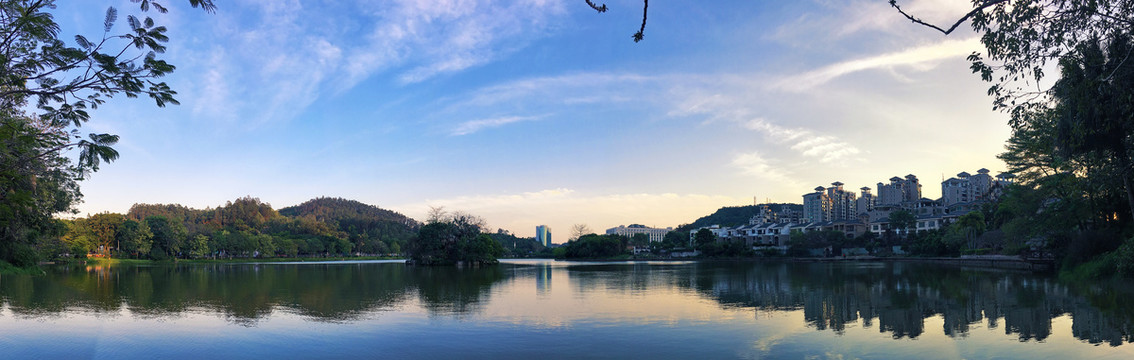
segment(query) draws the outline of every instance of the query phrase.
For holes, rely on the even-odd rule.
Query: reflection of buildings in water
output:
[[[552,268],[550,264],[541,264],[537,266],[536,281],[537,292],[542,295],[550,293],[552,284],[551,282],[552,278]]]
[[[1075,309],[1070,312],[1073,314],[1072,332],[1075,337],[1093,344],[1107,343],[1111,346],[1118,346],[1126,342],[1134,342],[1134,325],[1129,322],[1124,322],[1120,319],[1112,316],[1106,316],[1087,304],[1077,304]]]
[[[940,316],[944,319],[943,332],[949,337],[968,336],[971,325],[986,321],[988,329],[996,329],[1003,322],[1005,334],[1016,334],[1020,341],[1043,341],[1052,335],[1052,320],[1066,314],[1073,318],[1072,330],[1074,337],[1096,344],[1104,342],[1116,346],[1134,340],[1134,316],[1115,310],[1102,311],[1055,281],[1021,274],[973,272],[935,269],[917,274],[908,265],[903,274],[887,273],[883,270],[847,269],[848,275],[798,270],[814,264],[753,265],[754,270],[713,269],[697,271],[691,276],[689,286],[727,306],[751,307],[760,310],[804,309],[804,319],[810,327],[842,333],[848,325],[861,319],[864,327],[871,327],[876,319],[881,331],[890,333],[893,338],[916,338],[926,331],[924,321],[927,317]]]
[[[890,332],[894,339],[899,339],[903,337],[916,338],[924,332],[924,316],[922,310],[917,307],[910,309],[905,309],[893,308],[880,311],[878,320],[880,332]]]

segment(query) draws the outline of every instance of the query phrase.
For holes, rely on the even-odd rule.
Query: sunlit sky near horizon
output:
[[[82,215],[106,211],[125,213],[133,203],[177,203],[196,208],[215,207],[248,194],[281,209],[322,195],[352,199],[422,219],[431,205],[483,215],[491,227],[533,237],[535,225],[551,225],[557,243],[566,240],[572,224],[583,223],[597,231],[631,222],[664,228],[690,222],[721,207],[753,204],[753,200],[796,203],[814,187],[840,181],[853,190],[912,173],[921,179],[925,197],[940,197],[940,181],[963,171],[1005,169],[996,158],[1009,134],[1005,114],[992,111],[985,84],[968,70],[967,54],[982,50],[973,32],[944,35],[908,22],[884,1],[654,1],[643,42],[630,40],[641,20],[641,0],[609,0],[609,13],[598,14],[581,1],[398,0],[380,1],[219,0],[216,15],[189,8],[185,0],[167,0],[169,14],[146,14],[170,28],[166,60],[178,67],[167,80],[182,105],[158,109],[150,100],[117,98],[98,109],[82,131],[118,133],[121,158],[81,183],[85,202],[77,207]],[[115,1],[60,1],[54,13],[65,37],[98,35],[107,5],[122,12],[115,31],[126,29],[125,14],[138,14],[137,3]],[[971,6],[968,0],[903,1],[907,10],[937,23],[953,22]]]

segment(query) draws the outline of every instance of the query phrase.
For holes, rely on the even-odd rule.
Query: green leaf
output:
[[[105,17],[104,24],[104,32],[109,32],[113,26],[117,18],[117,10],[113,7],[108,7]]]

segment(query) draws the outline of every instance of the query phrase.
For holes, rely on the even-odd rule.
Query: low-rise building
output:
[[[623,226],[607,229],[605,233],[609,235],[614,234],[630,237],[636,234],[645,234],[649,236],[649,242],[662,242],[666,233],[673,230],[672,227],[663,228],[652,228],[637,224],[633,224],[628,226]]]

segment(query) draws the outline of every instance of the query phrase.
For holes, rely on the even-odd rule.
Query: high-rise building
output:
[[[942,201],[945,206],[949,206],[960,203],[981,202],[989,199],[993,184],[992,176],[989,175],[989,170],[983,168],[979,170],[977,175],[972,175],[966,172],[961,172],[955,177],[942,182]]]
[[[873,210],[876,202],[876,198],[871,192],[871,187],[862,187],[860,195],[856,202],[856,211],[858,214],[867,213]]]
[[[857,215],[856,206],[856,194],[851,191],[845,191],[843,188],[843,183],[836,181],[827,189],[828,197],[831,202],[831,213],[830,218],[832,221],[843,220],[850,220],[855,219]]]
[[[552,240],[550,227],[546,225],[540,225],[536,227],[536,241],[548,247],[552,246]]]
[[[815,192],[803,195],[804,209],[804,216],[807,222],[818,222],[844,220],[851,220],[856,218],[857,214],[856,210],[857,206],[855,193],[843,189],[843,183],[835,181],[831,187],[825,188],[821,186],[815,188]]]
[[[824,187],[820,186],[815,188],[815,192],[803,195],[804,217],[804,222],[819,222],[830,221],[829,215],[830,213],[829,209],[830,203],[827,198],[827,195]]]
[[[905,204],[913,204],[919,201],[921,197],[921,186],[915,175],[906,175],[905,179],[894,177],[890,178],[890,184],[885,184],[880,182],[877,184],[878,190],[876,205],[880,205],[899,206]]]

